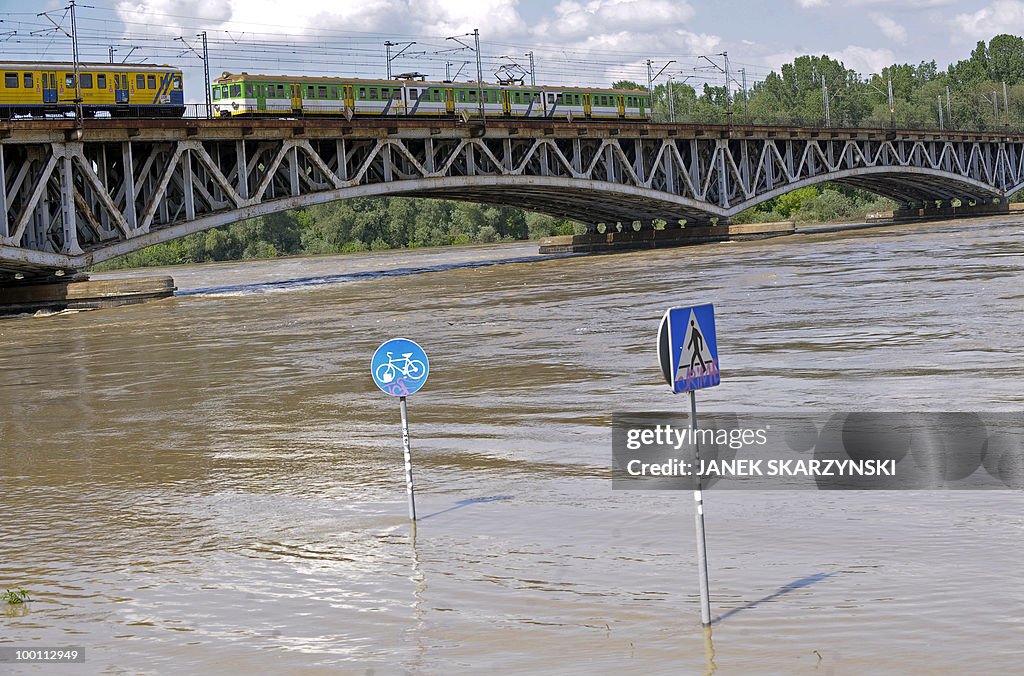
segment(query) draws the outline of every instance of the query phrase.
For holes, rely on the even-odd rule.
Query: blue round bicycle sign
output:
[[[394,396],[406,396],[417,392],[426,382],[429,369],[429,361],[423,348],[415,342],[404,338],[395,338],[387,341],[378,347],[371,361],[371,372],[378,387],[387,394]]]

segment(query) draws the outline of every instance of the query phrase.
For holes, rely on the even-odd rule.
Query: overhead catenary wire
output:
[[[271,32],[257,24],[236,25],[231,28],[207,28],[209,22],[191,17],[148,11],[144,17],[167,19],[168,30],[179,29],[181,34],[206,28],[212,72],[259,72],[316,76],[386,77],[383,42],[379,33],[315,28],[306,30],[301,26],[281,26],[284,32]],[[619,80],[643,82],[645,78],[644,54],[612,50],[593,51],[524,42],[488,41],[482,34],[480,56],[482,71],[492,73],[504,63],[501,53],[513,50],[534,55],[533,81],[542,70],[544,79],[536,84],[606,87]],[[173,39],[178,36],[154,34],[151,24],[126,17],[112,9],[98,8],[78,17],[82,61],[107,62],[112,48],[120,55],[132,53],[132,61],[159,63],[199,69],[205,64],[195,52],[183,53],[182,44]],[[402,55],[401,70],[423,71],[431,80],[441,80],[452,63],[452,43],[445,44],[444,36],[425,36],[388,32],[388,40],[409,37],[422,49]],[[44,46],[44,41],[53,42],[53,35],[21,35],[27,58],[65,59]],[[696,54],[683,54],[674,59],[692,72],[694,85],[713,81],[695,70]],[[10,19],[22,30],[47,28],[33,15],[24,14]],[[111,35],[111,20],[100,18],[96,14],[112,14],[127,28],[123,33]]]

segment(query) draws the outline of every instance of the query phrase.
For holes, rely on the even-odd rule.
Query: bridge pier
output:
[[[620,231],[610,229],[603,233],[596,231],[581,235],[543,238],[540,243],[540,253],[593,253],[671,247],[737,240],[761,239],[792,234],[795,230],[794,222],[743,224],[737,225],[719,222],[718,226],[707,222],[694,223],[688,220],[686,227],[681,227],[677,222],[673,228],[654,229],[653,222],[644,223],[639,231],[631,229]]]
[[[905,203],[893,211],[893,219],[898,221],[903,220],[961,218],[989,216],[1010,213],[1009,202],[1005,196],[977,202],[972,202],[968,200],[940,200],[921,202],[911,202]]]
[[[158,276],[93,280],[82,272],[63,277],[51,276],[42,281],[35,280],[14,286],[0,287],[0,315],[31,312],[42,310],[60,311],[67,309],[94,309],[136,304],[172,296],[176,288],[171,276]]]

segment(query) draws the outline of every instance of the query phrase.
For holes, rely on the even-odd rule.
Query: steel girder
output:
[[[816,130],[790,131],[783,138],[770,128],[752,129],[741,135],[693,133],[690,138],[621,126],[469,129],[465,127],[431,128],[426,121],[421,129],[355,129],[341,125],[318,129],[314,136],[293,124],[227,134],[215,125],[143,134],[138,129],[83,137],[7,133],[0,146],[0,275],[85,267],[111,257],[238,220],[302,206],[367,195],[401,195],[468,200],[523,208],[581,221],[588,225],[640,222],[646,228],[660,218],[674,228],[680,221],[705,223],[712,217],[724,218],[793,189],[831,180],[887,196],[906,206],[957,199],[979,203],[1007,196],[1024,185],[1024,141],[1014,138],[942,138],[848,133],[845,138],[822,138]]]

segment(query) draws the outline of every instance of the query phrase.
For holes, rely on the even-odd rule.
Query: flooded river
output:
[[[702,410],[1021,411],[1024,401],[1024,219],[1009,217],[603,256],[547,258],[527,244],[170,268],[181,290],[176,298],[112,310],[0,320],[0,479],[0,587],[29,589],[30,604],[0,608],[0,646],[84,646],[86,664],[17,666],[18,673],[523,673],[1019,673],[1024,658],[1024,494],[1017,492],[707,492],[705,498],[713,615],[719,618],[708,641],[700,625],[690,493],[611,491],[609,421],[613,411],[681,410],[687,403],[661,383],[655,350],[657,324],[667,306],[715,302],[723,384],[697,395]],[[398,406],[370,380],[369,359],[379,343],[398,334],[420,341],[431,357],[430,382],[409,404],[420,521],[413,538],[406,514]]]

